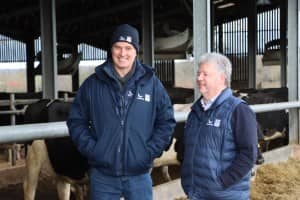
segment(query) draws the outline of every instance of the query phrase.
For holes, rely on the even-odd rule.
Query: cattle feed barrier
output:
[[[24,114],[26,110],[24,109],[16,110],[18,109],[14,110],[10,110],[0,111],[0,115],[7,115],[5,114],[16,115],[14,114],[19,115]]]
[[[9,93],[10,99],[8,100],[9,99],[0,100],[0,106],[10,106],[23,105],[27,105],[33,103],[34,103],[40,100],[41,99],[16,99],[15,96],[16,96],[15,93]],[[63,98],[56,98],[62,101],[69,102],[71,102],[75,99],[72,97],[68,97],[68,95],[67,93],[63,93]]]
[[[8,106],[12,104],[15,105],[25,105],[34,103],[40,100],[41,99],[18,99],[14,100],[0,100],[0,106]],[[71,102],[75,99],[73,97],[70,97],[66,98],[56,98],[62,101]]]
[[[66,122],[52,122],[48,123],[32,124],[9,126],[0,126],[0,144],[4,143],[19,142],[37,139],[54,138],[67,136],[69,135],[67,125],[66,127]],[[159,199],[159,200],[170,199],[170,196],[175,197],[183,197],[184,193],[182,190],[180,183],[180,178],[167,183],[154,187],[153,190],[154,200]],[[300,101],[293,101],[292,102],[288,102],[265,104],[253,105],[249,106],[257,113],[262,112],[274,111],[286,109],[300,109]],[[286,159],[291,153],[287,156],[286,151],[292,149],[292,154],[297,154],[298,157],[300,150],[299,144],[296,145],[290,145],[282,147],[279,149],[265,153],[266,157],[266,163],[271,162],[279,158]],[[187,118],[189,112],[175,112],[175,118],[177,122],[184,122]]]
[[[250,105],[251,109],[253,109],[254,112],[257,113],[272,111],[276,111],[280,110],[296,108],[300,108],[300,101],[290,101],[290,102],[272,103],[264,104]]]
[[[67,125],[66,127],[66,122],[50,122],[48,123],[24,124],[24,125],[5,126],[1,126],[0,129],[0,144],[16,142],[21,142],[33,140],[38,139],[53,138],[64,137],[69,135]]]
[[[67,125],[66,127],[66,122],[49,122],[51,123],[27,124],[23,125],[5,126],[0,126],[0,144],[16,142],[20,142],[37,139],[52,138],[68,136],[69,135]],[[275,103],[265,104],[252,105],[250,106],[256,113],[263,112],[281,110],[285,109],[300,108],[300,101],[292,101],[290,102]],[[184,122],[187,118],[189,112],[175,112],[175,118],[177,122]]]

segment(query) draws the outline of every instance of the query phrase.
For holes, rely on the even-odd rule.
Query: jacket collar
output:
[[[224,102],[225,100],[231,96],[232,96],[232,92],[230,88],[228,88],[228,87],[224,89],[212,104],[210,108],[207,110],[214,109]],[[201,105],[201,99],[204,97],[200,97],[192,107],[192,110],[195,110],[198,114],[198,112],[203,111],[203,109]]]
[[[231,96],[232,96],[232,92],[230,88],[225,88],[221,93],[216,99],[213,103],[211,107],[213,109],[220,105],[221,104],[228,98]]]
[[[117,78],[114,73],[113,70],[113,64],[111,59],[107,59],[103,64],[97,67],[96,67],[95,71],[96,75],[99,79],[108,82],[112,80],[110,79],[117,80]],[[149,77],[153,75],[154,73],[153,67],[152,69],[151,67],[141,64],[137,58],[134,64],[135,64],[135,71],[132,77],[133,82],[134,81],[137,81],[144,77]],[[142,82],[145,82],[149,79],[143,79],[144,81]]]

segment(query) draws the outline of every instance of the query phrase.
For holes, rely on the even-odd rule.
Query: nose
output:
[[[203,80],[203,76],[201,72],[200,74],[197,75],[197,81]]]
[[[121,48],[120,53],[120,55],[123,55],[121,56],[125,55],[125,49],[123,48]]]

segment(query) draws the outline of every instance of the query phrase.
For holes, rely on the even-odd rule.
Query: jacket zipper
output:
[[[121,156],[121,164],[120,162],[122,174],[124,174],[124,158],[125,154],[124,147],[125,141],[124,143],[125,126],[125,99],[124,95],[126,95],[126,92],[125,94],[121,96],[121,107],[120,124],[121,128],[120,141],[120,145],[118,149],[119,154],[121,154],[121,149],[123,146],[123,156]]]
[[[123,116],[121,120],[122,133],[123,133],[122,139],[122,143],[124,146],[125,148],[125,144],[126,146],[124,139],[125,141],[125,135],[126,125],[128,113],[129,113],[131,108],[135,102],[137,97],[138,92],[140,87],[138,85],[136,88],[136,91],[133,97],[133,98],[128,106],[127,112],[122,114],[124,115]],[[122,172],[124,175],[125,169],[124,164],[125,166],[125,159],[124,161],[126,154],[125,156],[126,151],[124,148],[122,159],[123,159],[122,162]],[[126,107],[125,106],[125,102],[123,98],[122,106]],[[127,93],[126,91],[125,96]],[[124,98],[123,95],[122,97]]]

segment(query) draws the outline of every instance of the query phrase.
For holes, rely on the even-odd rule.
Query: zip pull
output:
[[[120,116],[119,110],[116,106],[115,108],[115,111],[118,116]]]
[[[121,126],[124,126],[124,120],[121,120]]]

